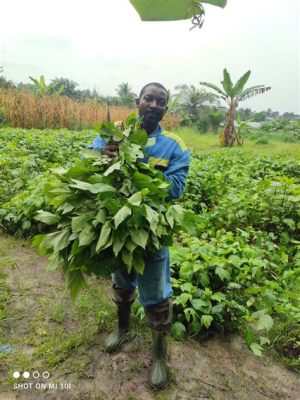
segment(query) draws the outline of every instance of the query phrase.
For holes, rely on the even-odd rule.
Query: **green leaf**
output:
[[[106,220],[107,214],[105,209],[101,208],[98,212],[96,216],[94,221],[93,222],[94,226],[95,226],[99,223],[100,223],[104,224]]]
[[[159,214],[149,206],[147,205],[145,205],[146,213],[146,218],[149,223],[151,231],[155,233],[157,225],[159,221]]]
[[[119,232],[114,232],[113,237],[113,251],[116,257],[117,257],[120,251],[125,244],[128,234],[129,233],[123,234],[125,233],[120,234]]]
[[[82,215],[73,217],[71,221],[72,231],[75,232],[80,232],[84,227],[88,220],[90,219],[90,215],[84,214]]]
[[[35,247],[39,247],[46,236],[45,234],[38,234],[40,235],[35,235],[32,241],[32,246]]]
[[[202,315],[201,320],[201,325],[203,325],[208,329],[211,324],[213,320],[213,317],[210,315]]]
[[[180,322],[176,322],[172,324],[171,331],[172,336],[177,340],[182,340],[184,337],[186,330],[185,326]]]
[[[101,183],[91,184],[87,182],[80,181],[73,179],[72,180],[73,184],[70,184],[70,188],[71,187],[85,191],[88,191],[95,194],[99,193],[116,192],[115,188],[109,185]]]
[[[129,267],[128,270],[129,273],[132,268],[132,263],[133,257],[132,253],[125,248],[123,248],[122,251],[122,259],[125,264]]]
[[[200,299],[192,299],[191,302],[192,305],[195,310],[201,310],[199,311],[203,310],[203,309],[208,307],[208,305],[209,305],[207,301]]]
[[[244,75],[240,78],[239,79],[233,88],[233,96],[237,96],[240,95],[244,88],[244,87],[250,76],[251,72],[249,69]]]
[[[180,296],[180,304],[184,307],[185,307],[187,302],[192,300],[192,295],[188,293],[182,293]]]
[[[137,246],[137,244],[132,241],[130,237],[126,242],[126,248],[132,253],[135,249]]]
[[[47,271],[53,271],[57,269],[58,266],[59,268],[59,262],[60,260],[59,253],[53,253],[49,258],[48,260]]]
[[[87,287],[83,274],[80,270],[72,270],[67,272],[67,286],[70,291],[70,295],[73,301],[75,300],[77,296],[80,289],[86,287]]]
[[[143,229],[138,229],[136,230],[130,229],[130,234],[133,241],[135,243],[139,246],[145,249],[148,239],[148,232]]]
[[[127,217],[131,215],[132,211],[129,207],[125,206],[123,206],[117,213],[114,217],[115,229],[117,229],[117,228]]]
[[[117,162],[116,162],[109,167],[103,174],[104,176],[108,176],[109,175],[116,170],[120,170],[121,168],[121,162],[119,161]]]
[[[148,140],[148,136],[145,130],[140,129],[135,131],[134,132],[134,133],[130,135],[130,138],[131,142],[137,144],[141,146],[145,146]]]
[[[106,221],[103,226],[102,225],[101,231],[96,247],[96,253],[99,253],[104,247],[107,242],[108,242],[110,233],[111,233],[111,228],[110,221]]]
[[[222,91],[222,89],[221,89],[217,86],[213,84],[206,82],[200,82],[200,85],[202,85],[210,88],[211,89],[215,90],[221,97],[222,98],[226,99],[227,95],[227,94]]]
[[[262,314],[259,318],[256,326],[257,330],[264,330],[262,329],[270,330],[270,329],[273,325],[273,320],[271,316],[267,314]]]
[[[132,263],[134,268],[137,273],[142,274],[143,274],[145,266],[145,261],[143,257],[137,254],[133,256],[133,260]]]
[[[252,351],[254,355],[258,356],[262,356],[262,352],[263,348],[257,343],[256,344],[255,342],[250,344],[250,348]]]
[[[225,280],[223,279],[230,280],[230,276],[229,272],[224,269],[223,268],[219,266],[220,267],[216,267],[215,271],[218,276],[219,276],[222,281],[223,281]]]
[[[56,215],[52,213],[45,211],[39,210],[35,216],[34,219],[38,221],[42,222],[49,225],[54,225],[58,223],[59,219],[60,218]]]
[[[131,204],[137,206],[139,206],[141,204],[142,200],[142,192],[140,192],[142,191],[138,192],[134,194],[129,198],[126,200]]]
[[[226,69],[226,67],[223,71],[223,81],[221,82],[223,86],[225,92],[228,96],[232,97],[233,95],[233,86],[230,75]]]
[[[46,235],[45,236],[41,244],[41,246],[46,248],[49,249],[53,249],[54,252],[57,252],[63,249],[68,246],[69,242],[70,232],[66,229],[64,229],[64,230],[56,232],[51,233]]]
[[[78,236],[79,242],[79,246],[86,246],[91,244],[95,238],[95,235],[90,226],[87,226],[86,228],[81,231],[79,237]]]
[[[191,292],[193,286],[192,285],[190,282],[185,282],[184,284],[180,285],[180,288],[182,292]]]

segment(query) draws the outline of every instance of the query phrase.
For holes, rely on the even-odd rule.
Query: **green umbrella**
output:
[[[227,0],[203,0],[199,1],[189,0],[130,0],[131,3],[136,10],[140,16],[141,20],[146,21],[170,21],[186,19],[199,16],[201,17],[204,13],[203,7],[201,3],[206,3],[220,7],[224,8],[226,6]],[[194,24],[196,25],[195,20]]]

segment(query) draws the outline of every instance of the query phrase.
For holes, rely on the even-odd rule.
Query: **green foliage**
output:
[[[193,237],[186,235],[177,238],[177,243],[172,249],[172,281],[176,318],[190,335],[198,334],[210,329],[240,329],[244,331],[247,344],[256,355],[261,355],[263,348],[271,343],[271,336],[267,333],[272,330],[274,317],[296,322],[300,316],[299,288],[300,264],[299,210],[300,196],[300,171],[297,161],[273,156],[255,156],[239,151],[223,152],[219,151],[212,154],[195,155],[182,204],[199,214],[198,233]],[[174,337],[184,336],[184,330],[178,326]]]
[[[228,107],[228,111],[226,115],[224,130],[224,138],[223,143],[225,147],[232,146],[234,141],[234,132],[235,130],[234,125],[235,113],[238,106],[239,102],[245,100],[254,96],[258,94],[262,94],[271,89],[271,87],[266,87],[263,85],[259,85],[247,88],[244,88],[250,76],[251,72],[250,70],[245,73],[234,85],[232,81],[229,73],[225,67],[223,73],[222,89],[213,84],[205,82],[200,82],[200,84],[210,88],[219,94],[215,95],[226,102]]]
[[[244,331],[246,343],[255,354],[261,355],[264,348],[269,347],[292,367],[297,369],[297,332],[295,326],[300,317],[299,292],[300,245],[299,228],[299,190],[300,172],[299,161],[295,158],[248,153],[239,149],[224,149],[210,153],[193,154],[191,168],[187,181],[185,194],[179,203],[199,215],[195,235],[191,236],[177,234],[175,246],[171,249],[172,271],[175,306],[172,333],[180,341],[187,335],[204,334],[209,331],[229,329],[240,329]],[[128,186],[128,192],[117,199],[115,192],[101,192],[101,188],[107,190],[112,178],[120,175],[120,159],[116,159],[109,165],[110,171],[107,175],[95,173],[90,174],[91,170],[104,168],[106,164],[92,165],[101,158],[90,153],[80,163],[79,156],[95,136],[95,132],[46,131],[10,129],[0,129],[0,144],[2,155],[0,166],[1,201],[0,205],[1,225],[5,230],[30,234],[51,231],[53,242],[57,250],[68,242],[67,229],[78,238],[78,247],[74,246],[73,251],[88,249],[93,232],[98,232],[97,243],[108,214],[112,226],[106,226],[99,244],[100,248],[105,242],[106,234],[123,229],[133,240],[123,258],[130,264],[131,256],[130,249],[137,248],[143,253],[150,224],[155,226],[157,220],[152,203],[149,208],[147,195],[141,193],[153,179],[151,168],[140,170],[134,177],[135,193],[131,192],[132,187]],[[58,208],[69,194],[60,187],[54,192],[49,192],[58,181],[67,186],[74,195],[74,204],[65,205],[57,212]],[[68,278],[75,294],[83,281],[78,268],[71,272]],[[110,246],[113,258],[123,252],[123,234],[112,238],[115,244]],[[53,233],[53,226],[42,223],[43,218],[48,222],[56,221],[57,216],[67,224],[59,231]],[[96,215],[92,204],[106,196],[112,198],[109,207],[98,207]],[[283,131],[255,130],[257,139],[263,134],[270,139]],[[87,210],[71,215],[84,197],[88,199]],[[141,219],[145,225],[139,229],[127,229],[127,222],[138,223]],[[49,180],[49,169],[65,167]],[[168,212],[168,224],[179,212],[173,206],[173,212]],[[137,146],[143,135],[140,131],[133,136]],[[54,269],[57,261],[51,258],[49,268]],[[38,213],[38,221],[32,218],[42,208],[46,214]],[[48,204],[49,193],[55,199],[53,204]],[[142,268],[141,258],[136,258],[138,268]],[[144,205],[146,210],[140,214],[136,211]],[[95,221],[91,231],[85,229]],[[118,137],[119,131],[114,129],[114,135]],[[69,168],[75,160],[76,168]],[[48,193],[43,190],[46,181]],[[108,137],[111,128],[106,126]],[[144,177],[150,172],[150,180]],[[284,326],[290,326],[292,330],[286,330]],[[80,268],[85,265],[80,259]],[[251,139],[255,133],[249,133]]]
[[[258,138],[255,142],[256,144],[260,145],[264,145],[269,143],[269,139],[265,136],[262,136]]]
[[[116,90],[119,98],[120,100],[120,104],[126,107],[130,108],[134,108],[135,106],[135,99],[138,97],[132,92],[131,88],[128,83],[121,83]]]
[[[179,205],[172,205],[167,202],[170,184],[165,180],[163,174],[151,166],[140,161],[144,157],[143,148],[148,139],[147,133],[139,128],[139,123],[133,116],[129,116],[125,122],[125,128],[123,132],[111,122],[105,121],[99,128],[101,135],[109,141],[116,140],[120,142],[118,156],[112,159],[95,151],[85,152],[84,159],[77,162],[68,169],[59,169],[53,172],[45,186],[44,195],[48,204],[53,207],[53,212],[39,210],[35,217],[37,221],[57,227],[57,231],[44,235],[39,235],[34,238],[33,245],[39,248],[42,254],[49,254],[49,269],[52,270],[61,266],[66,277],[71,296],[74,300],[80,288],[85,286],[84,274],[100,276],[109,274],[118,268],[126,268],[129,273],[132,269],[141,274],[144,269],[144,260],[148,253],[155,252],[161,248],[172,244],[172,235],[182,229],[188,229],[193,213],[184,211]]]
[[[58,87],[56,87],[51,84],[47,85],[45,81],[45,79],[43,75],[41,75],[39,79],[34,78],[30,76],[29,77],[31,81],[32,81],[34,85],[34,89],[35,93],[39,96],[43,96],[48,95],[58,96],[62,94],[64,90],[64,86],[62,85]]]

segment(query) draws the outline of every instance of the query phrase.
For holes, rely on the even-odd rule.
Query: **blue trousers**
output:
[[[119,270],[112,274],[113,283],[119,288],[123,290],[133,290],[138,286],[139,294],[139,300],[143,307],[147,308],[159,303],[172,296],[173,292],[171,286],[170,275],[169,248],[163,248],[155,253],[149,254],[145,261],[145,266],[144,273],[141,275],[131,271],[129,274],[125,269]]]

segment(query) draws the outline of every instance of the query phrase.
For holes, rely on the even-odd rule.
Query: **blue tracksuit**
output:
[[[175,198],[180,196],[183,192],[185,185],[185,180],[189,167],[190,157],[187,149],[181,138],[173,134],[163,131],[160,125],[156,130],[148,135],[149,139],[145,149],[145,158],[140,161],[153,165],[164,173],[165,178],[171,182],[170,194],[170,198]],[[163,248],[145,259],[145,269],[142,276],[133,272],[129,274],[124,270],[119,270],[113,274],[113,280],[117,287],[124,290],[131,290],[138,286],[139,290],[139,300],[144,307],[148,307],[159,303],[173,295],[170,279],[170,275],[169,252],[168,248]],[[99,136],[97,136],[90,147],[91,149],[102,150],[105,146],[105,141]]]

